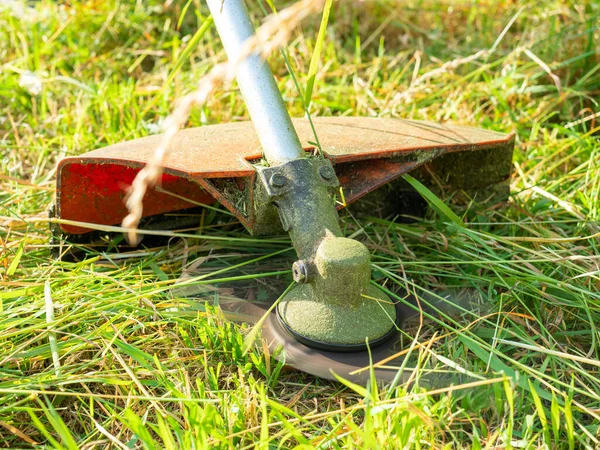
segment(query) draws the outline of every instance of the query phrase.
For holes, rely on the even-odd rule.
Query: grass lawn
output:
[[[249,328],[227,322],[214,304],[276,297],[289,282],[293,252],[287,237],[264,240],[252,237],[226,212],[206,210],[191,237],[122,253],[114,251],[115,236],[105,249],[81,247],[88,257],[78,262],[59,261],[52,252],[66,247],[51,243],[47,215],[55,194],[56,162],[62,157],[159,132],[176,99],[193,90],[199,78],[225,57],[214,28],[205,26],[209,13],[201,0],[91,0],[66,2],[3,0],[0,11],[0,448],[272,448],[600,448],[600,133],[600,4],[596,1],[358,1],[334,1],[316,73],[310,108],[312,116],[346,115],[396,117],[471,125],[517,135],[509,201],[491,202],[477,197],[461,206],[452,195],[442,199],[464,222],[455,224],[442,208],[409,225],[373,210],[370,215],[342,214],[342,228],[370,247],[375,280],[395,293],[407,286],[427,305],[421,322],[404,331],[408,356],[403,370],[412,374],[411,384],[357,386],[322,380],[283,366],[260,342],[246,354],[242,345]],[[294,32],[284,52],[273,54],[270,61],[292,116],[300,116],[321,18],[316,14]],[[194,109],[187,126],[229,122],[248,118],[236,85],[216,92],[202,109]],[[247,1],[257,23],[273,5],[269,0]],[[454,292],[440,302],[432,292]],[[186,278],[194,281],[183,291],[178,286]],[[455,300],[467,292],[470,304]]]

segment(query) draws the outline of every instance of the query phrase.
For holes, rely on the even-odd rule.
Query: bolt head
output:
[[[292,271],[294,280],[298,283],[306,283],[308,276],[308,269],[306,264],[303,260],[299,260],[294,262],[292,266]]]
[[[270,179],[270,184],[274,187],[278,187],[276,188],[282,187],[287,183],[287,179],[283,174],[276,172],[275,174],[274,172]]]
[[[335,174],[334,170],[331,166],[325,165],[327,166],[321,166],[319,170],[319,172],[322,178],[326,180],[330,180],[334,178]]]

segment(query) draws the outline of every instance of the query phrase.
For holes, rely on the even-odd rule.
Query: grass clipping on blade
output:
[[[325,0],[302,0],[276,14],[269,17],[253,36],[246,40],[240,53],[237,58],[217,65],[206,75],[200,79],[197,89],[179,100],[174,110],[166,119],[164,125],[164,133],[151,159],[142,170],[138,173],[129,189],[125,202],[129,213],[122,222],[122,226],[128,229],[126,236],[129,243],[134,245],[138,243],[137,228],[143,214],[143,198],[148,188],[156,185],[161,178],[164,162],[173,138],[189,117],[192,107],[204,104],[215,89],[221,85],[228,85],[234,79],[239,64],[251,55],[258,54],[263,58],[267,58],[274,50],[281,47],[287,43],[291,33],[305,17],[322,9]]]

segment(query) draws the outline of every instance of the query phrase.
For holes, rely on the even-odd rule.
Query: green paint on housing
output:
[[[280,316],[295,333],[307,339],[323,343],[337,345],[363,344],[366,338],[373,341],[384,336],[394,327],[396,319],[396,308],[387,295],[370,285],[371,272],[369,250],[361,243],[354,240],[327,234],[315,252],[314,265],[317,273],[312,283],[299,285],[292,289],[282,300],[279,306]]]
[[[314,288],[317,296],[324,302],[334,303],[349,308],[358,308],[362,301],[360,294],[368,287],[371,275],[370,264],[370,255],[368,249],[360,242],[347,238],[340,238],[329,235],[321,243],[317,249],[314,261],[315,268],[318,273],[314,281]]]
[[[343,237],[331,193],[339,184],[330,161],[306,158],[291,161],[277,166],[260,169],[257,193],[256,216],[277,204],[277,211],[283,229],[288,231],[298,255],[306,270],[305,284],[298,285],[287,294],[278,307],[280,316],[294,333],[310,340],[333,345],[364,344],[366,337],[373,341],[386,335],[395,325],[396,309],[387,296],[369,285],[371,276],[369,251],[362,243]],[[266,224],[275,220],[273,214],[264,214],[260,219]],[[275,176],[279,177],[280,183],[271,182]]]
[[[395,326],[396,314],[396,308],[387,295],[374,286],[369,285],[365,290],[364,295],[356,292],[353,299],[349,298],[349,304],[328,301],[320,295],[316,295],[314,285],[305,284],[295,286],[282,300],[278,307],[280,315],[294,332],[310,340],[335,345],[341,345],[364,344],[366,338],[373,341],[384,336]]]

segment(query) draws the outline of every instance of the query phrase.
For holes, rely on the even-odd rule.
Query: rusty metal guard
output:
[[[447,153],[488,151],[494,154],[502,153],[510,166],[514,136],[475,128],[409,120],[354,117],[329,117],[313,119],[324,157],[331,161],[339,178],[347,205],[370,192],[404,174]],[[250,122],[238,122],[182,130],[174,139],[166,162],[161,187],[149,190],[144,200],[144,216],[160,214],[218,201],[233,213],[251,232],[261,234],[261,230],[254,210],[255,164],[261,162],[260,144]],[[120,223],[127,213],[123,201],[128,187],[137,173],[148,161],[159,141],[158,135],[109,146],[80,156],[64,158],[58,165],[57,188],[57,217],[74,221],[111,225]],[[313,135],[309,121],[295,118],[293,122],[304,148],[308,151],[316,152]],[[80,234],[91,230],[80,227],[62,224],[63,231],[73,234]],[[493,184],[503,180],[486,180]],[[506,178],[508,173],[505,169],[502,177]]]

